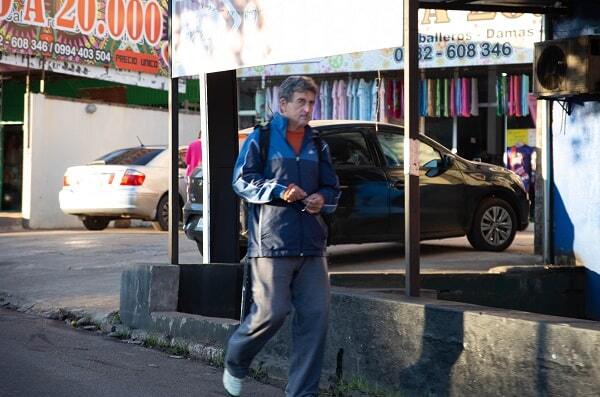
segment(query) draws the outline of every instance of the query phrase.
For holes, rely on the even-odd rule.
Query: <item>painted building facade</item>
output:
[[[552,108],[553,164],[553,218],[554,252],[558,262],[580,265],[586,268],[586,308],[589,318],[600,319],[600,245],[597,237],[600,230],[600,168],[599,164],[600,144],[600,102],[596,99],[578,105],[574,104],[570,116],[558,103],[554,102]],[[559,39],[600,33],[600,10],[596,2],[582,1],[573,1],[573,14],[567,17],[554,17],[552,27],[552,38]]]

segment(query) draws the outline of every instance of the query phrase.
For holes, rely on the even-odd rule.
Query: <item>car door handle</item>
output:
[[[340,185],[339,188],[342,189],[347,189],[350,187],[346,185]]]
[[[404,182],[402,181],[397,181],[390,183],[390,186],[394,188],[400,189],[404,188]]]

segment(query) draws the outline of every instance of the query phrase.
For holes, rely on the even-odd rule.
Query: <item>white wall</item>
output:
[[[145,144],[168,144],[168,111],[95,103],[97,111],[91,114],[85,113],[85,107],[90,102],[84,102],[46,97],[41,94],[31,94],[30,105],[25,103],[23,195],[23,218],[27,220],[31,228],[54,228],[81,227],[81,223],[77,217],[63,214],[59,207],[58,194],[62,186],[64,172],[68,166],[84,164],[115,149],[139,145],[136,135]],[[180,145],[186,145],[196,137],[200,127],[200,114],[180,114]]]

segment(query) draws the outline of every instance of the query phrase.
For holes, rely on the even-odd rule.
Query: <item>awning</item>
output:
[[[481,11],[500,12],[523,13],[560,14],[568,13],[570,0],[424,0],[419,2],[419,7],[429,9],[443,9],[466,10]]]

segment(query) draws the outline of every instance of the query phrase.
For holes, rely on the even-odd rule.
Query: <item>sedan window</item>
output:
[[[387,165],[391,167],[403,167],[403,162],[404,138],[401,134],[383,131],[380,131],[378,134],[379,140]]]
[[[433,164],[435,160],[441,160],[441,156],[438,151],[427,144],[420,142],[419,145],[419,159],[420,167],[424,167],[428,162]]]
[[[391,167],[403,167],[404,149],[404,136],[401,134],[390,132],[382,131],[378,133],[379,140],[387,165]],[[422,167],[433,160],[437,160],[441,159],[441,155],[437,150],[425,143],[419,141],[419,159],[420,167]]]
[[[136,148],[120,149],[105,155],[92,162],[92,164],[121,165],[146,165],[165,149],[159,148],[152,148],[138,147]]]
[[[332,162],[335,167],[362,166],[371,166],[374,164],[364,137],[361,132],[344,132],[325,136],[323,137],[329,146]]]

